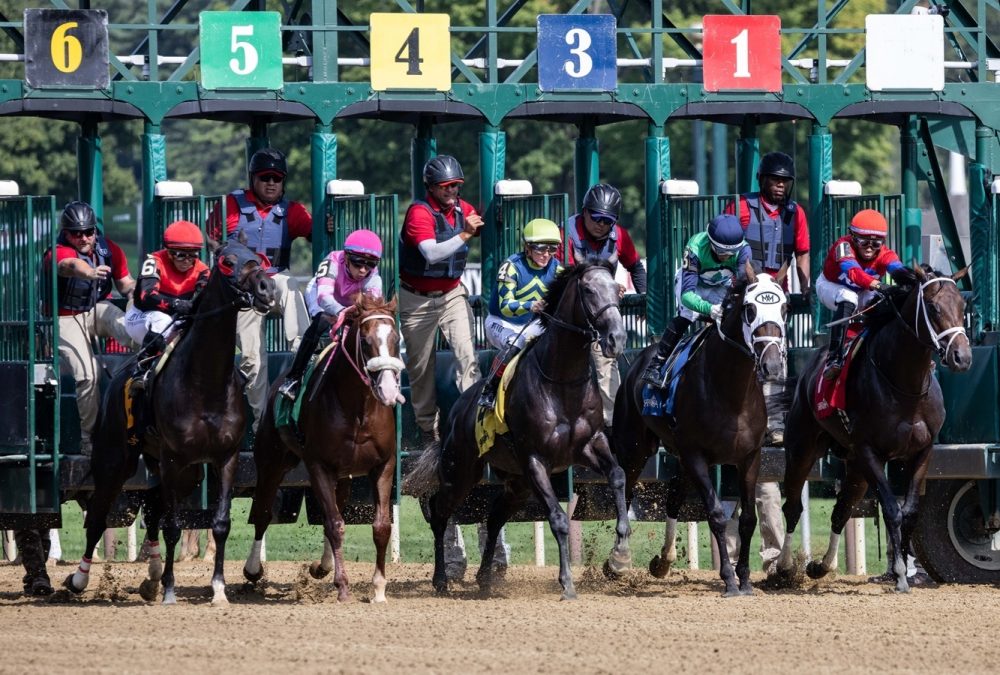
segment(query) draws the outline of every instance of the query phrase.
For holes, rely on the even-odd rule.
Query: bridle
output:
[[[722,330],[721,319],[715,322],[721,339],[754,360],[757,369],[768,350],[772,348],[777,349],[783,370],[786,366],[787,360],[786,322],[782,311],[786,298],[780,286],[771,279],[770,275],[760,274],[755,281],[745,288],[742,305],[745,308],[752,305],[755,309],[753,320],[747,322],[745,311],[741,317],[743,344],[728,337]],[[769,323],[778,326],[781,336],[758,336],[753,333],[761,326]],[[758,354],[756,346],[764,342],[764,346]]]
[[[941,331],[936,331],[931,322],[927,308],[928,304],[923,290],[933,283],[951,283],[957,285],[952,278],[944,276],[942,277],[935,277],[921,283],[918,288],[917,307],[915,313],[913,327],[909,326],[899,312],[894,303],[890,303],[906,327],[920,340],[920,323],[923,318],[923,326],[930,338],[933,348],[941,359],[945,358],[955,340],[960,334],[968,339],[964,326],[960,325],[947,328]],[[947,338],[947,342],[943,342],[943,338]]]
[[[377,320],[384,320],[390,322],[395,331],[395,317],[385,313],[375,313],[357,320],[355,328],[356,333],[353,356],[345,346],[346,334],[342,334],[338,348],[362,381],[376,395],[373,375],[386,370],[392,370],[396,376],[404,369],[404,363],[398,357],[381,355],[365,360],[362,351],[362,341],[360,335],[360,327],[367,322]],[[345,325],[343,333],[349,332]]]
[[[586,326],[582,327],[562,320],[556,317],[565,298],[565,292],[561,298],[553,313],[540,312],[551,324],[586,337],[589,343],[597,342],[602,339],[601,333],[596,327],[595,323],[602,314],[612,308],[618,308],[618,301],[607,303],[595,312],[590,309],[583,299],[583,294],[577,289],[577,301],[584,315]],[[589,270],[576,280],[578,287],[582,282],[584,277],[591,272]],[[604,268],[594,268],[598,271],[602,270],[610,276],[610,272]]]

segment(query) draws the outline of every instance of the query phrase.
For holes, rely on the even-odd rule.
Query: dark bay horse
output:
[[[823,560],[810,562],[806,571],[811,578],[820,578],[835,568],[840,537],[856,503],[864,496],[870,484],[875,486],[887,527],[889,565],[899,592],[909,591],[906,575],[906,555],[910,550],[910,538],[917,519],[919,497],[934,439],[943,425],[945,414],[941,389],[933,373],[932,354],[937,353],[945,367],[961,372],[971,367],[972,351],[963,327],[965,302],[955,282],[967,273],[965,268],[949,278],[926,267],[915,267],[916,283],[890,289],[890,295],[869,320],[869,333],[847,377],[846,404],[847,423],[838,414],[819,420],[815,414],[815,384],[826,354],[818,350],[798,380],[786,427],[785,515],[787,532],[777,565],[780,573],[792,573],[791,538],[802,512],[801,489],[814,463],[830,448],[845,461],[846,474],[831,517],[831,538]],[[884,473],[888,460],[903,460],[908,484],[904,503],[901,510]]]
[[[550,527],[558,543],[560,559],[559,579],[563,600],[577,597],[570,570],[568,542],[569,522],[552,487],[550,475],[578,464],[596,469],[606,476],[615,496],[618,515],[612,562],[620,570],[632,564],[627,545],[628,524],[624,493],[625,477],[609,448],[604,428],[602,402],[590,356],[589,344],[598,341],[606,357],[618,357],[626,343],[623,321],[618,307],[619,289],[608,263],[590,261],[565,270],[551,286],[545,299],[547,329],[522,356],[507,393],[505,421],[510,431],[498,436],[490,452],[480,456],[475,435],[475,424],[482,381],[463,392],[449,414],[441,442],[424,450],[403,486],[407,493],[428,496],[429,518],[435,539],[434,589],[447,592],[443,538],[448,520],[483,476],[485,462],[504,480],[505,490],[494,503],[488,517],[488,539],[477,578],[481,590],[488,593],[492,585],[492,560],[499,531],[512,515],[534,495],[547,510]]]
[[[757,523],[754,495],[767,420],[761,381],[784,377],[786,361],[785,325],[788,309],[784,291],[768,274],[755,275],[747,266],[747,281],[737,283],[726,297],[722,320],[709,332],[680,375],[673,419],[643,415],[643,383],[640,377],[655,352],[656,345],[646,348],[633,364],[616,396],[612,445],[627,474],[629,499],[640,473],[660,442],[679,458],[681,470],[668,487],[665,541],[661,554],[650,561],[650,572],[656,577],[665,577],[677,556],[675,543],[677,520],[689,483],[693,482],[701,494],[711,529],[718,545],[726,597],[752,593],[749,577],[749,546],[741,545],[735,576],[725,542],[726,519],[709,472],[710,465],[735,464],[741,477],[739,534],[741,542],[749,542]]]
[[[143,549],[150,554],[149,571],[151,581],[162,580],[164,604],[175,604],[173,561],[181,530],[177,521],[177,503],[192,491],[202,475],[201,463],[211,463],[220,477],[219,500],[212,524],[216,553],[212,584],[214,604],[227,604],[224,575],[225,547],[230,528],[231,493],[240,444],[247,426],[243,399],[244,379],[235,366],[237,312],[244,310],[265,312],[274,303],[275,285],[262,268],[256,253],[233,239],[216,252],[216,262],[204,290],[199,295],[188,326],[157,377],[152,403],[154,433],[148,433],[138,447],[127,445],[124,387],[130,373],[126,368],[115,375],[104,398],[90,467],[96,487],[88,505],[86,520],[86,548],[79,568],[63,582],[73,593],[80,593],[88,586],[91,555],[105,528],[107,515],[125,480],[135,472],[141,452],[149,468],[159,474],[160,485],[147,490],[145,503],[146,539]],[[158,539],[161,517],[167,550],[165,565],[160,560]]]
[[[301,439],[288,427],[276,428],[273,405],[281,379],[271,387],[268,406],[257,433],[254,449],[258,480],[250,517],[255,526],[255,539],[243,573],[253,583],[263,576],[260,555],[263,537],[272,517],[273,502],[283,476],[302,459],[307,467],[313,492],[319,500],[324,514],[325,552],[322,560],[312,565],[309,572],[318,579],[333,571],[339,601],[349,598],[348,581],[341,552],[345,525],[342,513],[350,494],[351,475],[368,474],[374,488],[375,502],[373,537],[376,549],[376,568],[373,578],[374,602],[385,602],[385,557],[391,530],[391,496],[396,464],[395,404],[404,400],[400,392],[400,372],[404,367],[399,355],[399,336],[396,325],[396,302],[362,295],[349,310],[342,337],[325,370],[321,368],[299,395],[304,397],[299,423]]]

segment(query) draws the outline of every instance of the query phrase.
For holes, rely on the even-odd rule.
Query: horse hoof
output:
[[[211,604],[216,607],[225,607],[230,605],[229,601],[225,594],[223,593],[213,597]]]
[[[652,558],[649,564],[649,571],[651,575],[657,578],[664,578],[668,575],[671,564],[665,561],[658,555]]]
[[[910,593],[910,587],[906,580],[902,580],[902,581],[896,584],[895,591],[897,593]]]
[[[77,595],[82,594],[84,589],[77,589],[73,583],[73,578],[74,574],[69,574],[64,581],[62,585],[65,589],[69,590],[72,594]]]
[[[164,596],[162,601],[162,605],[176,605],[177,602],[175,593],[173,589],[168,590],[164,590]]]
[[[726,589],[728,590],[723,592],[722,597],[725,598],[741,597],[743,595],[739,588]]]
[[[139,585],[139,594],[146,602],[154,602],[157,598],[160,585],[157,580],[150,579],[146,579]]]
[[[874,584],[882,584],[896,581],[895,574],[891,572],[882,573],[884,574],[868,577],[867,582]]]
[[[328,576],[332,570],[324,569],[320,563],[315,562],[310,564],[309,573],[312,578],[317,580],[322,579]]]
[[[746,587],[741,585],[740,590],[740,594],[743,596],[753,596],[753,590],[751,585],[747,583]]]
[[[806,571],[807,575],[813,580],[817,580],[825,577],[828,571],[821,562],[813,561],[807,564]]]
[[[257,573],[251,573],[245,566],[243,570],[243,574],[246,580],[253,584],[255,584],[260,581],[264,574],[264,569],[262,565],[260,569]]]
[[[560,598],[561,601],[574,601],[578,599],[575,589],[571,588],[570,589],[564,590]]]
[[[440,595],[444,595],[448,593],[449,589],[447,580],[434,580],[432,583],[434,589],[436,593]]]

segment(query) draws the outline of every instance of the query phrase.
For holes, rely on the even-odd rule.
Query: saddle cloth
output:
[[[477,405],[475,428],[475,436],[479,450],[479,456],[482,456],[491,450],[494,444],[496,436],[504,434],[509,430],[505,420],[505,407],[506,393],[520,359],[526,351],[515,356],[507,366],[501,378],[497,393],[495,408],[491,410]]]
[[[704,342],[708,330],[712,326],[707,326],[693,335],[684,337],[674,350],[671,356],[664,365],[661,380],[663,387],[657,387],[650,384],[645,384],[642,389],[642,415],[656,417],[672,417],[674,413],[678,383],[685,367]]]
[[[169,342],[161,355],[152,358],[158,359],[152,367],[153,373],[148,377],[147,390],[142,398],[144,410],[136,411],[134,406],[135,397],[132,390],[133,384],[138,378],[131,376],[126,380],[124,387],[124,407],[126,423],[126,438],[128,445],[133,446],[138,445],[146,431],[153,427],[152,410],[152,398],[156,380],[158,376],[168,361],[182,334],[177,333]],[[144,428],[137,428],[140,423]]]
[[[311,379],[315,372],[332,357],[338,342],[332,342],[310,360],[299,387],[299,394],[293,402],[282,395],[275,396],[274,407],[275,428],[290,426],[297,429],[302,406]]]
[[[843,367],[836,379],[828,379],[824,377],[827,369],[825,365],[817,372],[814,394],[814,411],[817,419],[824,419],[839,411],[844,411],[846,407],[846,397],[848,374],[855,357],[864,341],[866,331],[859,332],[856,327],[850,327],[847,332],[848,345]]]

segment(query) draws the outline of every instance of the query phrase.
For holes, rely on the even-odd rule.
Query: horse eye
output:
[[[747,305],[744,310],[745,319],[747,323],[752,323],[756,319],[757,311],[757,307],[754,305]]]

